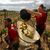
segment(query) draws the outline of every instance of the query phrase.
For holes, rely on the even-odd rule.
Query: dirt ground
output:
[[[41,37],[42,42],[43,43],[41,43],[44,49],[46,50],[50,50],[47,43],[44,42],[42,38]],[[0,45],[0,50],[5,50],[6,47],[8,47],[6,42],[5,41],[1,44]],[[50,24],[48,23],[47,22],[46,29],[49,30],[50,30]],[[20,50],[20,49],[19,48],[19,50]]]

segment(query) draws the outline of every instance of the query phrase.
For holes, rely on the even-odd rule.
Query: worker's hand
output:
[[[34,16],[42,16],[42,14],[38,12],[33,13],[36,15]]]
[[[32,43],[31,42],[30,48],[34,48],[36,46]]]

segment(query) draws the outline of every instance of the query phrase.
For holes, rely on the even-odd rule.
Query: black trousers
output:
[[[40,36],[41,36],[45,29],[45,25],[43,28],[38,25],[36,25],[36,29]]]
[[[36,41],[35,44],[38,45],[39,49],[41,47],[41,43],[40,39]]]
[[[14,43],[13,46],[13,50],[18,50],[19,46],[19,43]]]
[[[43,28],[42,28],[37,25],[36,24],[36,29],[40,36],[41,36],[44,31],[45,27]],[[35,44],[38,45],[38,50],[42,50],[41,47],[41,43],[40,39],[36,41]]]

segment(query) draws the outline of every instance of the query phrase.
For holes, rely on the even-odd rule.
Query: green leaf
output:
[[[50,37],[50,32],[48,31],[45,32],[46,36]]]

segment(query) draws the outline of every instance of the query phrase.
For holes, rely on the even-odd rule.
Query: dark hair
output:
[[[45,8],[43,4],[41,4],[40,7],[42,7],[43,9],[47,8],[46,7]]]
[[[20,16],[23,20],[27,21],[31,18],[31,14],[26,11],[28,10],[22,9],[20,12]]]
[[[8,18],[3,19],[9,22],[11,22],[13,21],[9,18]]]

